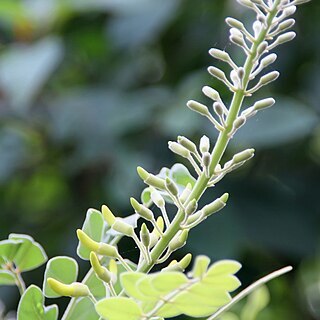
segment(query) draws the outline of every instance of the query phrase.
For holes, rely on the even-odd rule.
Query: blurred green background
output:
[[[206,73],[206,67],[211,64],[223,67],[206,53],[211,46],[229,50],[238,61],[244,58],[230,44],[224,18],[230,15],[249,22],[252,17],[232,0],[90,0],[0,0],[0,237],[4,240],[10,232],[28,233],[44,246],[49,256],[60,255],[75,256],[76,240],[75,229],[81,226],[88,207],[98,208],[106,202],[117,214],[125,216],[130,213],[129,196],[139,197],[143,186],[136,173],[136,167],[140,165],[155,173],[162,167],[181,161],[167,150],[167,140],[174,140],[179,133],[197,141],[205,133],[214,139],[215,133],[207,121],[186,109],[185,102],[190,98],[208,102],[201,94],[201,87],[206,84],[214,86],[228,102],[230,96],[227,90]],[[302,320],[320,319],[320,263],[319,244],[320,218],[319,200],[320,192],[320,103],[320,2],[315,0],[299,9],[296,15],[298,38],[280,48],[275,68],[281,72],[280,80],[259,93],[259,97],[275,96],[277,103],[275,107],[260,113],[245,126],[233,140],[225,159],[246,147],[256,147],[256,157],[242,169],[228,176],[216,188],[207,192],[203,201],[209,200],[227,191],[231,194],[229,204],[223,212],[192,231],[188,246],[178,253],[208,254],[213,260],[224,258],[236,258],[244,264],[240,277],[245,285],[278,268],[290,264],[294,266],[294,272],[270,283],[271,305],[259,315],[259,320],[278,319]],[[16,308],[18,293],[16,288],[0,288],[0,296],[9,310]],[[35,282],[41,286],[43,268],[25,275],[27,283]],[[138,251],[130,244],[121,248],[124,255],[134,256]],[[83,273],[89,265],[83,264]]]

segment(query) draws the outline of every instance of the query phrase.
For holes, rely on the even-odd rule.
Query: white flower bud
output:
[[[290,6],[284,9],[283,11],[283,15],[286,17],[287,17],[294,14],[295,13],[297,8],[295,8],[297,7],[293,5],[291,6]]]
[[[204,116],[208,116],[210,114],[208,109],[207,106],[204,105],[200,103],[193,100],[191,100],[187,102],[187,106],[192,110]],[[223,74],[225,74],[222,71],[216,68],[218,70]]]
[[[200,150],[202,154],[209,151],[210,147],[210,141],[208,137],[204,135],[200,140]]]
[[[168,144],[169,149],[173,152],[185,158],[189,158],[190,156],[190,151],[178,143],[176,142],[169,141]]]
[[[253,106],[254,110],[260,110],[268,108],[272,106],[273,104],[274,106],[275,100],[272,98],[265,98],[267,99],[263,99],[256,102]]]
[[[277,60],[277,55],[274,53],[271,54],[262,59],[260,63],[264,68],[275,62],[276,58]]]
[[[233,164],[237,164],[250,159],[254,156],[254,149],[247,149],[234,155],[232,159]]]
[[[178,136],[178,143],[188,150],[193,153],[197,153],[197,149],[195,144],[190,140],[187,138],[183,136]]]
[[[268,42],[267,41],[263,41],[258,47],[257,49],[257,53],[258,55],[262,55],[266,50],[268,46]]]
[[[222,103],[217,102],[216,101],[213,105],[214,112],[220,117],[222,117],[224,115],[223,108],[221,104]]]
[[[277,29],[279,32],[284,31],[294,26],[295,22],[295,19],[291,18],[292,19],[288,19],[280,23]]]
[[[180,200],[182,204],[183,203],[186,201],[190,194],[192,190],[192,185],[189,183],[188,183],[184,190],[182,192],[180,196]]]
[[[208,71],[211,75],[224,82],[227,80],[225,73],[221,70],[213,66],[210,66],[208,69]]]
[[[153,188],[151,192],[151,199],[155,205],[159,208],[163,208],[165,206],[165,202],[163,198],[159,192],[155,189]]]
[[[204,152],[202,158],[202,163],[205,168],[208,168],[210,164],[211,158],[211,156],[209,152]]]
[[[242,30],[244,29],[244,27],[243,23],[236,19],[229,17],[225,20],[226,22],[230,27],[235,28]]]
[[[243,126],[246,122],[246,117],[242,116],[238,117],[233,123],[233,129],[236,130]]]
[[[279,76],[280,75],[278,71],[273,71],[261,77],[259,82],[261,86],[264,85],[266,85],[276,80]]]
[[[274,47],[281,44],[288,42],[292,40],[296,37],[296,33],[292,31],[285,33],[279,36],[276,40],[272,45],[272,47]]]
[[[221,99],[219,93],[214,89],[208,86],[204,86],[202,89],[202,92],[208,97],[215,101],[220,101]]]
[[[228,53],[224,51],[214,48],[213,48],[209,50],[210,55],[213,57],[222,61],[228,62],[230,59],[230,57]]]

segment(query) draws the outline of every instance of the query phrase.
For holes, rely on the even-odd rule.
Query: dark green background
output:
[[[0,237],[4,240],[10,232],[28,233],[43,245],[49,255],[75,255],[76,240],[75,229],[82,225],[87,207],[99,208],[105,202],[118,214],[124,216],[131,212],[128,198],[132,196],[138,197],[143,187],[135,171],[138,164],[153,172],[182,160],[167,151],[167,140],[174,140],[179,133],[198,141],[203,133],[213,138],[215,133],[207,121],[185,108],[185,102],[190,99],[208,102],[201,94],[201,87],[208,83],[219,90],[227,102],[231,96],[225,88],[206,73],[206,67],[211,64],[222,67],[207,54],[209,48],[227,49],[238,60],[243,59],[239,50],[230,45],[224,17],[231,16],[250,22],[252,17],[234,1],[202,0],[113,0],[109,1],[61,0],[37,0],[21,1],[1,0],[0,6]],[[297,320],[320,319],[320,264],[318,255],[320,222],[319,196],[320,166],[320,128],[319,123],[320,103],[320,2],[314,1],[301,7],[296,14],[298,38],[275,51],[280,55],[274,66],[282,74],[278,82],[258,92],[258,98],[273,96],[278,101],[275,107],[260,113],[245,126],[233,140],[225,159],[246,147],[255,147],[257,156],[242,169],[228,176],[204,197],[203,204],[226,191],[231,194],[229,204],[222,213],[209,219],[191,233],[188,245],[180,253],[207,254],[214,260],[222,258],[236,258],[244,264],[239,277],[247,284],[277,268],[290,264],[294,265],[294,272],[270,284],[272,298],[270,306],[258,319]],[[0,293],[9,308],[15,308],[18,295],[16,288],[3,288]],[[43,272],[35,271],[25,275],[27,283],[35,282],[40,286]],[[120,247],[124,255],[134,256],[138,251],[130,244]]]

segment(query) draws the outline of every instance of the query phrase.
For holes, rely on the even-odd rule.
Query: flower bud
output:
[[[245,72],[243,67],[239,67],[237,71],[237,74],[240,80],[242,80],[244,78]]]
[[[110,283],[112,279],[112,274],[108,269],[101,265],[97,256],[94,252],[91,252],[90,255],[90,262],[92,267],[98,278],[107,283]]]
[[[165,189],[165,185],[164,180],[154,175],[149,173],[141,167],[137,167],[137,171],[141,179],[147,184],[156,188],[164,190]]]
[[[88,249],[97,253],[98,254],[110,257],[118,258],[118,252],[116,248],[115,247],[105,243],[100,242],[100,243],[93,240],[85,233],[80,229],[78,229],[77,232],[77,236],[82,245],[83,245]]]
[[[202,91],[206,96],[215,101],[220,101],[221,99],[219,93],[214,89],[208,86],[204,86],[202,89]]]
[[[290,6],[284,9],[283,11],[283,15],[286,17],[287,17],[294,14],[295,13],[297,8],[295,8],[297,7],[293,5],[291,6]]]
[[[288,42],[292,40],[296,37],[296,33],[292,31],[288,32],[287,32],[283,34],[279,35],[274,44],[274,45],[278,45]]]
[[[226,22],[230,27],[235,28],[242,30],[244,29],[244,27],[243,23],[236,19],[229,17],[225,20]]]
[[[234,155],[232,159],[232,163],[235,164],[242,163],[240,162],[246,161],[250,159],[254,156],[254,149],[247,149]]]
[[[278,71],[273,71],[261,77],[259,83],[261,85],[266,85],[276,80],[279,76],[280,75]]]
[[[120,218],[116,218],[116,219],[113,225],[112,224],[112,229],[120,233],[130,237],[134,234],[134,230],[132,226],[129,224],[125,222]]]
[[[155,205],[159,208],[163,208],[165,205],[165,201],[163,197],[161,195],[156,189],[152,189],[151,192],[151,199]]]
[[[201,219],[202,213],[201,209],[200,211],[198,211],[195,213],[189,216],[186,223],[188,225],[193,223],[200,219]]]
[[[140,234],[140,238],[143,245],[147,248],[149,248],[150,244],[150,234],[148,229],[145,223],[143,223],[141,227]]]
[[[294,26],[295,22],[295,19],[291,18],[289,19],[288,19],[280,23],[277,29],[280,32],[288,29]]]
[[[225,81],[227,80],[225,73],[221,70],[213,66],[210,66],[208,69],[208,71],[211,75],[220,80],[224,82]]]
[[[109,266],[108,265],[109,270],[112,275],[112,282],[114,285],[117,281],[118,273],[118,266],[115,260],[114,259],[110,259]]]
[[[178,136],[178,143],[182,146],[188,150],[193,153],[197,153],[197,149],[195,144],[190,140],[187,138],[183,136]]]
[[[189,183],[188,183],[184,190],[182,192],[180,196],[180,200],[182,204],[186,201],[190,194],[192,190],[192,185]]]
[[[150,235],[150,247],[153,247],[157,242],[160,237],[159,231],[155,228],[154,228]],[[162,233],[164,229],[164,221],[161,215],[157,219],[156,223],[159,229],[160,229]]]
[[[190,151],[181,145],[176,142],[169,141],[168,144],[169,149],[173,152],[185,158],[189,158],[190,156]]]
[[[256,102],[253,106],[254,110],[260,110],[268,108],[274,105],[275,101],[273,98],[265,98],[267,99],[260,100]]]
[[[89,288],[84,284],[83,283],[75,282],[71,284],[64,284],[59,281],[52,278],[48,278],[47,281],[52,290],[56,292],[58,294],[62,296],[75,297],[82,297],[89,296],[90,294]]]
[[[198,204],[196,200],[197,199],[194,199],[190,201],[187,206],[185,210],[185,214],[188,216],[189,216],[195,212],[197,210]]]
[[[183,230],[176,234],[172,240],[170,241],[169,246],[169,250],[172,252],[184,246],[186,242],[188,235],[188,230]]]
[[[204,152],[202,158],[202,162],[203,166],[207,168],[208,167],[209,167],[211,159],[211,154],[208,152]]]
[[[193,100],[189,100],[187,103],[187,106],[192,110],[204,116],[208,116],[210,114],[208,109],[207,106],[204,105],[200,103]]]
[[[266,50],[268,46],[268,42],[267,41],[263,41],[262,44],[261,42],[257,49],[257,54],[259,55],[263,54]]]
[[[204,135],[203,135],[201,139],[200,140],[200,149],[201,153],[204,153],[209,151],[210,147],[210,141],[208,137]]]
[[[243,126],[246,122],[246,117],[242,116],[238,117],[234,122],[233,125],[233,129],[237,130],[238,129]]]
[[[112,226],[114,223],[116,219],[115,217],[109,208],[105,205],[103,205],[102,208],[102,213],[105,220],[109,226]]]
[[[154,218],[153,212],[149,209],[143,205],[138,202],[137,200],[132,197],[131,196],[130,201],[132,206],[136,212],[138,214],[145,219],[149,221],[153,220]]]
[[[230,61],[230,57],[228,53],[224,51],[214,48],[213,48],[209,50],[210,55],[215,58],[220,60],[223,61],[227,62]]]
[[[230,194],[226,193],[219,198],[212,202],[212,203],[205,206],[201,209],[203,218],[204,217],[207,217],[221,210],[225,206],[228,199],[229,195]]]
[[[273,63],[277,59],[277,55],[274,53],[271,54],[262,59],[260,64],[265,68],[266,67]]]
[[[220,117],[222,117],[224,114],[223,108],[221,104],[222,103],[216,102],[213,104],[214,112]]]
[[[171,179],[167,177],[165,181],[165,185],[167,190],[174,196],[177,197],[179,192],[177,187],[176,185]]]

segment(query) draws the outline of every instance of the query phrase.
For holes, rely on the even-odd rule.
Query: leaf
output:
[[[144,296],[138,289],[136,285],[139,280],[147,276],[143,273],[133,272],[125,272],[121,274],[120,279],[121,284],[127,295],[128,295],[139,300],[144,300]]]
[[[99,300],[106,297],[107,294],[106,287],[103,281],[97,278],[98,277],[93,273],[92,272],[85,282],[85,284],[89,287],[90,291],[97,300]]]
[[[114,298],[107,298],[99,301],[95,306],[96,310],[100,316],[109,320],[118,320],[122,319],[131,320],[140,320],[143,314],[141,309],[136,302],[129,298],[119,297]]]
[[[87,212],[85,220],[82,229],[90,238],[98,242],[102,241],[104,231],[105,223],[104,225],[104,220],[100,212],[94,209],[89,209]],[[77,249],[77,253],[79,257],[85,260],[89,260],[90,258],[90,250],[88,249],[79,242]]]
[[[16,284],[16,280],[15,276],[12,272],[5,270],[0,270],[0,285],[14,285]]]
[[[11,239],[12,240],[6,240],[0,241],[0,265],[1,265],[9,261],[9,262],[13,261],[13,259],[19,248],[23,242],[24,241],[19,240],[15,240]]]
[[[159,273],[154,276],[151,280],[151,284],[155,289],[163,294],[166,294],[170,292],[175,290],[184,284],[186,284],[188,281],[187,277],[182,273],[178,272],[162,272],[164,273]]]
[[[31,285],[24,293],[21,298],[18,307],[17,316],[17,320],[28,320],[32,319],[47,320],[56,320],[58,316],[58,306],[54,305],[47,307],[44,306],[44,297],[41,290],[36,285]]]
[[[100,318],[98,314],[97,314],[93,303],[87,298],[81,298],[75,299],[73,298],[70,303],[71,303],[71,307],[69,310],[67,319],[70,320],[99,320]]]
[[[47,256],[44,250],[40,244],[34,241],[32,237],[22,234],[9,234],[9,240],[14,240],[23,241],[19,248],[13,257],[13,261],[18,269],[22,272],[29,271],[34,269],[44,264],[47,260]]]
[[[78,265],[76,261],[72,258],[64,256],[58,256],[50,259],[46,266],[44,277],[43,288],[44,295],[49,298],[61,297],[61,296],[51,289],[46,280],[50,277],[55,279],[63,283],[67,284],[71,284],[77,280],[78,272]]]

